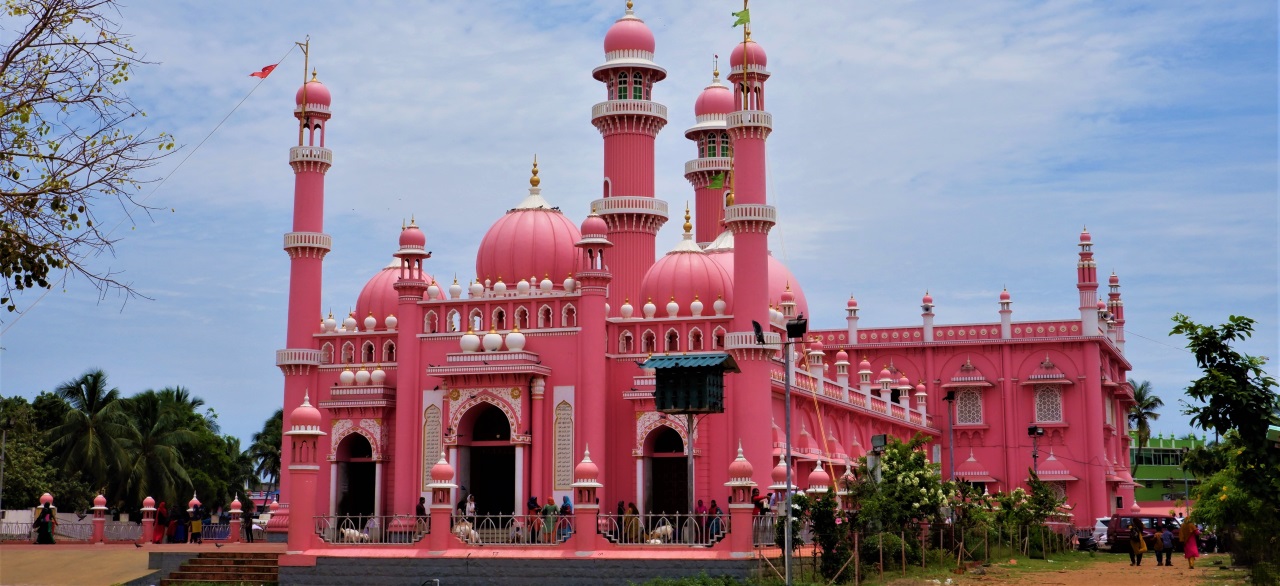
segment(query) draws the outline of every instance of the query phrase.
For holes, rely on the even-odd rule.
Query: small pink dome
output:
[[[1113,272],[1109,278],[1109,285],[1114,286],[1118,286],[1120,283],[1119,277]]]
[[[304,402],[294,409],[290,415],[290,425],[296,428],[300,426],[317,427],[321,424],[322,418],[321,414],[318,409],[311,405],[308,397],[304,397]]]
[[[269,505],[269,510],[273,513],[279,510],[280,506],[277,500],[273,500]]]
[[[816,448],[816,444],[814,439],[807,429],[802,426],[802,430],[795,444],[796,449],[806,453],[810,452]]]
[[[476,274],[481,279],[509,279],[513,282],[528,276],[549,276],[554,283],[575,272],[577,255],[576,243],[582,239],[582,234],[576,225],[559,211],[549,207],[517,208],[510,210],[495,222],[482,239],[476,258]]]
[[[1107,309],[1106,303],[1102,300],[1097,301],[1097,308],[1099,311],[1103,311]]]
[[[731,463],[728,470],[730,479],[751,478],[754,472],[753,467],[748,460],[745,459],[740,445],[736,458]]]
[[[149,496],[143,499],[143,508],[154,508],[155,504],[155,499]]]
[[[1091,242],[1091,236],[1087,229],[1083,229],[1078,240],[1082,243],[1087,243]]]
[[[373,315],[378,324],[384,324],[387,316],[398,312],[399,294],[393,286],[400,277],[399,261],[393,261],[390,265],[375,274],[366,284],[357,298],[354,315],[362,319],[366,316]],[[434,280],[430,275],[424,274],[423,279],[428,283]]]
[[[426,236],[416,224],[412,224],[403,229],[399,238],[399,246],[402,248],[407,247],[424,247],[426,243]]]
[[[809,352],[820,352],[818,353],[824,352],[825,346],[820,336],[814,338],[809,345]]]
[[[859,371],[870,371],[871,365],[869,361],[864,357],[859,364]]]
[[[810,474],[808,478],[808,485],[810,488],[821,487],[829,487],[831,483],[831,480],[829,475],[822,466],[817,466]]]
[[[193,497],[188,503],[189,508],[195,508],[195,507],[200,505],[202,503],[196,498],[194,494]]]
[[[746,59],[753,66],[757,65],[761,67],[767,67],[767,55],[761,46],[753,40],[749,40],[744,43],[738,43],[733,50],[730,57],[730,61],[731,67],[739,67],[743,65],[744,59],[744,53],[746,53]]]
[[[39,501],[42,505],[47,504],[51,504],[53,501],[53,497],[50,493],[46,492],[41,495]]]
[[[432,481],[439,483],[446,483],[452,480],[454,476],[454,469],[441,454],[441,458],[431,469],[430,473]]]
[[[999,297],[1000,301],[1011,301],[1011,296],[1007,289],[1003,289]]]
[[[846,305],[848,309],[849,308],[856,308],[858,307],[858,303],[855,298],[851,295]]]
[[[574,480],[596,480],[599,476],[599,467],[590,459],[589,452],[584,452],[584,457],[575,468],[574,475]]]
[[[837,362],[848,362],[849,357],[847,352],[845,350],[841,350],[837,352],[836,357]]]
[[[927,393],[926,387],[922,381],[916,385],[915,389],[917,394]]]
[[[932,305],[934,301],[928,290],[922,299],[922,304]]]
[[[909,379],[904,373],[898,380],[898,386],[901,387],[910,388],[911,386]]]
[[[892,380],[892,374],[887,368],[883,368],[877,380],[882,380],[887,379]]]
[[[785,463],[780,461],[771,473],[771,478],[774,484],[785,484],[787,479],[787,473]]]
[[[781,302],[786,303],[793,303],[795,300],[795,294],[792,292],[788,282],[780,296]]]
[[[94,497],[93,503],[95,507],[105,507],[107,501],[106,500],[105,496],[100,494]]]
[[[593,212],[585,218],[581,225],[580,233],[584,236],[595,235],[606,236],[608,232],[607,224],[601,216]]]
[[[712,83],[701,92],[695,102],[694,109],[695,117],[709,114],[728,114],[736,110],[732,91],[726,86],[719,83]]]
[[[733,295],[732,274],[706,254],[701,251],[689,240],[685,240],[676,249],[666,254],[651,266],[642,279],[640,287],[640,298],[662,300],[674,298],[679,307],[678,317],[692,317],[691,303],[695,300],[713,300],[721,295],[726,304],[726,313],[732,313]]]
[[[645,23],[628,9],[627,14],[615,22],[607,32],[604,38],[604,52],[608,53],[616,51],[635,50],[653,53],[655,49],[655,41],[653,33]]]
[[[231,510],[241,510],[242,506],[241,500],[240,502],[237,496],[230,504]]]
[[[303,104],[304,88],[307,103],[312,104],[321,105],[327,107],[331,105],[331,96],[329,91],[326,86],[317,80],[313,79],[307,83],[297,91],[295,98],[295,102],[298,106]]]

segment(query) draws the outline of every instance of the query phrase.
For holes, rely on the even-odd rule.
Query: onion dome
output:
[[[1089,243],[1091,242],[1091,236],[1087,229],[1087,227],[1083,228],[1078,241],[1082,244]]]
[[[314,429],[318,430],[322,419],[320,411],[311,405],[309,401],[309,392],[304,394],[304,401],[290,413],[290,423],[293,430],[299,430]]]
[[[478,351],[481,346],[481,339],[475,334],[473,330],[469,327],[466,333],[460,339],[459,345],[463,353],[470,353]]]
[[[106,509],[106,500],[105,496],[99,494],[93,498],[94,509],[99,509],[97,508]]]
[[[340,373],[339,378],[340,383],[344,386],[350,386],[354,383],[355,379],[355,374],[349,369],[351,368],[346,368]]]
[[[913,386],[910,383],[909,379],[904,372],[898,380],[898,387],[901,388],[909,389]]]
[[[539,283],[539,289],[543,294],[548,293],[553,290],[554,286],[553,282],[549,278],[549,276],[545,276]]]
[[[406,255],[418,256],[425,255],[425,247],[426,239],[425,235],[417,226],[412,216],[408,227],[403,227],[399,239],[399,245],[400,249],[397,253],[397,256]]]
[[[680,242],[669,252],[651,266],[642,279],[640,289],[641,296],[648,298],[659,298],[670,297],[672,302],[668,304],[669,316],[692,317],[690,305],[699,294],[715,294],[726,298],[726,306],[731,306],[733,293],[732,274],[703,251],[693,240],[690,211],[686,207],[684,233]],[[677,306],[677,313],[669,313],[673,304]]]
[[[802,430],[795,444],[795,451],[805,454],[811,455],[817,453],[818,451],[815,441],[810,433],[808,432],[806,427],[802,423]]]
[[[933,305],[933,301],[934,301],[932,297],[927,290],[922,300],[922,304],[927,305]]]
[[[642,308],[644,315],[646,319],[652,319],[656,311],[656,305],[653,303],[651,297],[644,305]]]
[[[730,65],[734,68],[738,68],[742,66],[744,61],[753,66],[758,66],[762,68],[767,67],[767,55],[761,46],[751,39],[747,39],[744,43],[737,44],[730,55]]]
[[[601,216],[597,214],[596,210],[593,206],[592,212],[582,222],[580,231],[584,240],[594,240],[599,239],[607,241],[608,226]]]
[[[374,385],[382,385],[386,379],[386,373],[380,366],[376,366],[374,370],[370,374],[370,382]]]
[[[378,320],[370,313],[364,320],[364,325],[365,331],[371,331],[375,330]]]
[[[526,342],[526,338],[524,334],[520,332],[518,326],[515,326],[512,331],[506,335],[505,340],[508,351],[516,352],[521,351],[524,349]]]
[[[918,396],[922,396],[927,395],[927,391],[923,381],[919,381],[915,388],[915,394]]]
[[[880,372],[879,376],[877,380],[883,381],[887,380],[892,381],[892,374],[886,366]]]
[[[195,492],[193,492],[193,497],[188,503],[189,509],[193,509],[201,504],[197,497]]]
[[[570,274],[576,269],[578,253],[574,245],[583,238],[577,226],[556,208],[552,207],[540,194],[538,171],[535,158],[528,196],[494,223],[482,239],[476,258],[477,275],[503,275]]]
[[[479,297],[484,293],[484,285],[477,281],[472,281],[469,287],[469,291],[470,295],[474,298]]]
[[[461,297],[462,287],[458,282],[456,276],[455,276],[452,283],[449,288],[449,293],[450,299],[458,299]]]
[[[1006,287],[1000,294],[999,299],[1002,302],[1006,302],[1011,300],[1011,296]]]
[[[39,500],[41,505],[47,504],[51,504],[53,501],[53,496],[47,492],[42,494]]]
[[[377,273],[367,282],[357,298],[354,315],[365,315],[365,331],[372,331],[380,320],[385,323],[385,318],[398,310],[400,292],[393,287],[400,277],[400,263],[399,259],[393,259],[390,263]],[[355,331],[356,321],[353,317],[344,322],[348,331]],[[424,279],[429,282],[433,279],[424,273]],[[369,321],[369,317],[373,318],[372,326]]]
[[[571,293],[575,290],[577,282],[570,273],[563,282],[563,287],[564,291]]]
[[[230,512],[234,513],[238,513],[242,512],[242,504],[236,496],[230,504]]]
[[[486,352],[494,352],[500,350],[502,345],[503,339],[501,335],[496,332],[496,328],[491,326],[491,330],[482,337],[482,344]]]
[[[493,293],[500,296],[504,295],[507,291],[507,286],[500,275],[499,276],[497,282],[493,284],[492,289]]]
[[[385,325],[387,330],[395,330],[398,324],[398,318],[392,314],[388,314],[384,320]]]
[[[1105,301],[1101,300],[1100,299],[1097,303],[1096,307],[1098,311],[1106,311],[1107,307]]]
[[[1113,287],[1119,286],[1120,282],[1119,278],[1115,272],[1112,272],[1109,278],[1109,285]]]
[[[712,114],[726,115],[736,110],[736,105],[733,98],[733,92],[720,82],[718,69],[713,74],[713,80],[699,95],[694,104],[694,110],[695,116],[704,116]]]
[[[864,355],[858,366],[860,371],[870,372],[871,367],[870,363]]]
[[[302,107],[304,100],[304,93],[306,103],[309,108],[313,106],[322,106],[327,109],[331,104],[331,96],[329,91],[326,86],[317,79],[313,70],[312,79],[299,88],[295,96],[295,103]]]
[[[813,340],[809,343],[809,352],[812,353],[816,352],[821,353],[825,350],[825,346],[822,340],[821,336],[815,336]]]
[[[447,483],[454,478],[454,469],[448,462],[442,451],[439,461],[430,469],[430,477],[434,483]]]
[[[836,354],[836,360],[838,364],[842,362],[847,364],[849,357],[848,353],[844,350],[839,350]]]
[[[630,319],[634,312],[634,308],[630,302],[628,298],[624,300],[624,304],[620,308],[620,314],[623,319]]]
[[[599,467],[591,460],[589,452],[589,446],[584,445],[584,454],[582,459],[577,465],[574,470],[574,478],[578,481],[593,481],[599,478]]]
[[[604,50],[606,55],[620,51],[637,51],[649,53],[650,58],[655,49],[655,40],[652,32],[643,20],[635,16],[629,0],[625,15],[614,23],[607,32],[604,38]]]
[[[278,511],[280,507],[277,499],[271,502],[268,507],[272,514],[274,514]]]
[[[527,296],[531,288],[529,280],[525,279],[521,279],[517,284],[516,290],[518,295],[523,296]]]
[[[771,472],[771,478],[775,485],[780,485],[786,487],[787,475],[786,465],[784,461],[780,461]]]
[[[347,331],[355,331],[357,324],[356,320],[354,317],[354,311],[344,318],[343,324],[343,328]],[[366,285],[366,289],[370,286]]]
[[[669,317],[673,318],[677,316],[680,306],[676,301],[674,296],[672,296],[670,301],[667,303],[666,308]]]
[[[852,294],[846,304],[847,308],[858,308],[858,303]]]
[[[142,509],[154,509],[155,501],[153,497],[147,496],[149,497],[144,498],[142,504]]]
[[[323,320],[323,330],[326,332],[331,332],[335,331],[337,326],[337,322],[333,315],[331,311],[330,311],[327,317]]]
[[[788,282],[780,296],[781,303],[794,303],[795,299],[795,295],[791,290],[789,282]]]
[[[720,316],[724,315],[727,308],[727,304],[724,300],[722,294],[717,297],[716,302],[713,302],[713,308],[715,315]]]
[[[808,482],[809,490],[819,492],[826,491],[829,487],[831,483],[831,479],[829,475],[822,466],[818,466],[808,475]]]
[[[355,380],[356,384],[360,386],[364,386],[368,384],[371,379],[371,375],[369,371],[362,367],[361,369],[355,372]]]
[[[753,476],[754,471],[752,466],[749,461],[745,459],[741,443],[739,443],[736,458],[730,463],[728,471],[730,480],[749,479]]]
[[[696,293],[694,299],[690,304],[690,311],[693,316],[701,316],[704,309],[704,305],[699,299],[698,295]]]

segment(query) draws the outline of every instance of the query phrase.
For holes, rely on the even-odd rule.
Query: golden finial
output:
[[[411,214],[410,222],[409,226],[416,226],[416,219],[414,214]]]
[[[313,68],[311,81],[314,82],[318,82],[316,70],[317,69]]]
[[[728,191],[725,196],[725,203],[726,207],[734,205],[734,195],[732,191]]]
[[[684,218],[685,221],[683,225],[684,232],[687,234],[691,232],[692,228],[690,210],[688,202],[686,202],[686,208]]]
[[[624,304],[630,304],[629,300],[629,296],[624,298]]]
[[[530,185],[533,187],[538,187],[540,183],[540,180],[538,176],[538,167],[536,153],[533,160],[532,175],[530,181]]]
[[[718,63],[718,55],[713,55],[713,78],[717,80],[719,76]]]
[[[627,11],[632,11],[633,9],[633,1],[631,0],[627,0],[626,5]]]
[[[520,331],[518,325],[518,323],[514,324],[513,325],[512,333],[519,333]]]
[[[496,324],[492,324],[491,322],[491,327],[489,333],[496,333]]]
[[[456,273],[454,273],[453,278],[453,284],[458,284]]]
[[[597,213],[597,207],[594,203],[591,207],[591,215],[596,215]]]

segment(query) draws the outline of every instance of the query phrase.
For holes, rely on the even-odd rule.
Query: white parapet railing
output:
[[[416,517],[405,515],[381,516],[357,515],[341,515],[339,516],[318,516],[314,518],[315,533],[326,543],[352,545],[408,544],[417,542],[430,532],[430,517]]]
[[[309,146],[290,147],[290,163],[299,162],[318,162],[332,165],[333,160],[333,155],[332,150],[323,147]]]
[[[321,354],[319,350],[307,349],[282,349],[276,351],[276,366],[295,365],[319,365],[321,360]]]
[[[649,513],[635,515],[610,513],[599,515],[597,532],[613,543],[623,545],[672,545],[708,547],[723,539],[730,531],[729,516],[725,514]]]
[[[643,214],[658,215],[664,218],[668,217],[668,202],[653,197],[635,196],[612,196],[593,201],[592,206],[599,215],[616,214]]]
[[[733,128],[747,126],[756,126],[772,129],[772,117],[769,112],[756,110],[744,110],[730,113],[727,118],[726,127]]]
[[[610,100],[593,105],[591,118],[594,120],[601,117],[618,114],[645,115],[653,116],[667,121],[667,109],[665,105],[649,100]]]
[[[742,348],[758,348],[762,347],[758,342],[753,332],[733,332],[727,334],[725,338],[725,346],[726,350],[732,350]],[[781,338],[779,334],[775,332],[764,332],[765,344],[762,346],[773,350],[780,350]]]
[[[737,204],[725,208],[725,222],[746,221],[764,222],[776,224],[777,216],[776,207],[764,204]]]
[[[546,515],[531,514],[525,515],[508,515],[502,514],[466,516],[454,516],[449,530],[462,544],[487,546],[516,545],[539,545],[554,546],[566,542],[574,532],[573,516],[557,514]]]
[[[287,249],[301,247],[318,248],[326,250],[332,250],[332,239],[330,235],[322,233],[312,232],[291,232],[284,235],[284,248]]]
[[[730,169],[732,159],[727,157],[706,157],[691,160],[686,162],[685,167],[685,174],[701,171],[726,171]]]

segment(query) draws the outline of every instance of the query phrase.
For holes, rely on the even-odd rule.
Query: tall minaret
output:
[[[290,148],[289,161],[295,175],[294,207],[292,231],[284,235],[284,248],[290,258],[289,300],[286,347],[277,351],[276,361],[285,376],[284,406],[294,406],[302,403],[320,360],[320,352],[315,347],[313,335],[319,331],[318,326],[321,315],[321,283],[323,258],[331,248],[332,238],[323,232],[324,177],[332,162],[332,151],[324,146],[325,132],[330,115],[330,92],[316,79],[313,71],[312,77],[296,94],[295,116],[300,122],[298,146]],[[282,450],[280,485],[286,487],[289,479],[290,451]],[[286,410],[283,429],[291,429],[291,410]]]
[[[704,248],[723,231],[724,193],[731,183],[731,142],[726,127],[727,116],[736,109],[731,90],[720,82],[718,66],[713,69],[713,80],[700,94],[694,105],[696,124],[685,132],[685,137],[697,144],[698,157],[685,163],[685,176],[695,189],[695,241]],[[718,189],[711,186],[718,180],[721,185]]]
[[[734,160],[733,194],[725,211],[725,224],[735,237],[733,331],[726,345],[733,353],[742,374],[735,375],[732,411],[734,438],[741,438],[743,448],[749,459],[768,462],[772,452],[769,436],[757,431],[767,429],[772,412],[770,371],[773,352],[755,344],[752,321],[759,322],[767,331],[769,327],[769,306],[768,233],[776,222],[776,209],[766,203],[766,140],[771,130],[771,116],[764,109],[764,84],[768,77],[766,53],[751,39],[749,25],[743,40],[731,53],[729,79],[734,89],[735,111],[727,116],[727,129],[732,141]],[[770,343],[777,340],[777,334],[767,333]],[[755,480],[762,482],[766,480],[763,476]]]
[[[613,279],[609,289],[608,303],[615,316],[627,298],[638,299],[640,281],[655,259],[655,236],[667,219],[667,202],[654,198],[654,146],[656,135],[667,123],[667,108],[651,99],[652,86],[666,77],[666,71],[652,61],[655,45],[653,34],[640,18],[636,17],[628,0],[626,12],[608,31],[604,40],[606,62],[593,70],[593,77],[607,86],[607,100],[592,107],[592,122],[604,138],[604,164],[603,197],[591,204],[608,226],[607,237],[615,246],[610,263]]]
[[[1086,336],[1099,336],[1099,327],[1097,301],[1097,293],[1098,285],[1096,267],[1092,250],[1091,236],[1085,227],[1081,233],[1079,239],[1078,284],[1080,310],[1082,321],[1082,334]]]
[[[1124,313],[1124,306],[1120,291],[1120,281],[1118,276],[1113,271],[1109,279],[1108,309],[1113,316],[1115,329],[1114,333],[1116,346],[1123,354],[1125,343],[1124,326],[1125,322]]]

